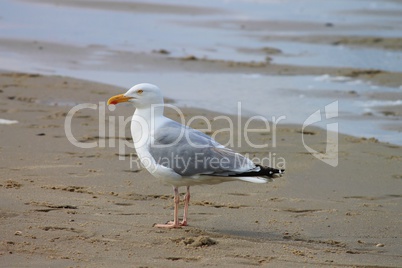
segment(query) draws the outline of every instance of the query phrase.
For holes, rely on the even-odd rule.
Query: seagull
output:
[[[130,88],[126,93],[117,95],[110,98],[106,104],[115,105],[119,103],[129,102],[136,108],[131,120],[131,133],[135,149],[142,165],[155,177],[173,186],[174,194],[174,220],[164,224],[155,224],[154,227],[165,228],[180,228],[188,225],[188,210],[190,198],[190,185],[214,184],[231,181],[242,181],[256,183],[265,183],[276,177],[281,177],[285,169],[277,169],[254,164],[250,159],[222,145],[204,133],[179,123],[164,116],[164,104],[162,92],[157,86],[147,83],[141,83]],[[185,186],[187,190],[184,199],[184,210],[183,219],[179,221],[178,212],[180,199],[179,190],[180,186]]]

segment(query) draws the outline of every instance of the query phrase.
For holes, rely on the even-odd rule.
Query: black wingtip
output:
[[[279,177],[283,175],[285,171],[284,169],[277,169],[269,167],[258,165],[256,166],[260,167],[259,175],[270,177]]]
[[[234,175],[230,175],[230,176],[237,177],[248,177],[246,176],[253,177],[263,177],[263,176],[271,178],[274,178],[281,177],[283,173],[284,175],[285,170],[283,169],[277,169],[269,167],[259,165],[255,165],[261,169],[258,171],[256,171],[246,172]]]

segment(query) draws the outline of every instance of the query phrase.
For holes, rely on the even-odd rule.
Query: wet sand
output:
[[[267,60],[255,61],[220,60],[194,56],[190,54],[185,56],[172,56],[168,50],[163,49],[140,52],[114,50],[101,45],[79,46],[54,42],[16,39],[0,39],[0,49],[11,51],[17,55],[24,55],[30,59],[27,65],[34,64],[50,64],[71,70],[93,71],[95,63],[96,70],[128,72],[168,72],[217,73],[249,74],[296,76],[311,75],[315,76],[326,75],[335,77],[341,76],[368,81],[376,85],[398,87],[402,85],[402,73],[397,72],[357,68],[322,66],[302,66],[272,63],[268,57],[274,53],[281,53],[275,49],[264,47],[253,52],[262,55],[262,59],[268,56]],[[42,67],[34,67],[47,73],[55,72],[51,69],[47,70]],[[326,38],[322,38],[318,41],[314,39],[315,43],[325,42]],[[250,49],[240,48],[238,50],[250,53]]]
[[[6,267],[42,267],[46,266],[75,267],[142,267],[225,266],[238,267],[254,265],[282,267],[361,266],[400,267],[402,263],[400,248],[402,243],[401,216],[402,151],[400,146],[377,142],[373,139],[339,135],[339,166],[331,167],[307,152],[302,142],[301,125],[279,126],[276,133],[276,146],[265,149],[253,149],[245,143],[235,150],[258,157],[272,155],[276,160],[285,159],[287,172],[285,176],[265,185],[236,182],[210,186],[193,187],[190,211],[190,226],[176,230],[164,230],[153,228],[153,224],[164,222],[173,218],[171,187],[162,185],[147,172],[137,166],[134,151],[127,149],[124,160],[119,160],[119,149],[110,145],[126,141],[130,136],[128,127],[122,135],[110,132],[110,116],[131,116],[132,107],[121,105],[114,111],[106,111],[106,132],[99,133],[99,111],[95,109],[84,109],[75,114],[72,121],[73,134],[76,139],[87,144],[95,142],[106,146],[86,149],[77,148],[67,140],[64,127],[66,115],[75,104],[90,103],[99,105],[117,92],[115,87],[65,77],[3,72],[0,76],[0,119],[17,120],[16,124],[0,125],[0,222],[2,227],[0,245],[0,263]],[[316,151],[325,151],[326,133],[319,129],[307,129],[304,134],[305,142]],[[207,111],[183,108],[187,120],[198,114],[211,119],[213,132],[225,126],[220,120],[213,120],[218,114]],[[272,133],[256,133],[252,140],[272,143]],[[196,128],[204,128],[200,121],[191,125]],[[225,135],[217,135],[218,141],[225,142]],[[168,110],[170,117],[177,119],[177,115]],[[244,140],[236,135],[235,140]]]

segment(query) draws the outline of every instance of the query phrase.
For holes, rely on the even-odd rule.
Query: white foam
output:
[[[10,125],[11,124],[15,124],[19,122],[15,120],[1,119],[0,117],[0,124]]]
[[[360,104],[361,107],[370,107],[387,106],[393,106],[402,105],[402,100],[392,100],[394,101],[388,100],[372,100],[368,101],[361,101],[357,103]]]
[[[314,81],[323,82],[348,82],[352,80],[350,77],[338,76],[332,76],[328,74],[323,74],[325,75],[318,76],[314,78]]]

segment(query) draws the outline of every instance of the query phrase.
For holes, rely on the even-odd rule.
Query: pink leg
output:
[[[183,219],[180,224],[181,226],[185,226],[189,225],[187,223],[188,210],[190,198],[190,186],[187,186],[187,190],[184,200],[185,204],[184,206],[184,210]]]
[[[174,187],[174,221],[166,224],[158,224],[154,225],[154,227],[163,228],[180,228],[181,226],[180,222],[179,224],[178,214],[178,210],[180,199],[179,194],[178,187]]]

